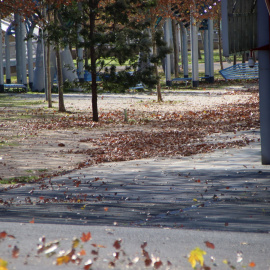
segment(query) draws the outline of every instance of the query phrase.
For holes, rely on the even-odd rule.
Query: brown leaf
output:
[[[34,224],[35,222],[35,218],[33,218],[33,219],[29,221],[29,223]]]
[[[84,269],[83,267],[84,270],[89,270],[91,267],[93,263],[92,260],[89,259],[84,265]]]
[[[141,246],[142,250],[143,248],[144,250],[147,245],[147,242],[144,242]]]
[[[157,269],[163,265],[162,263],[163,262],[159,260],[160,261],[156,261],[154,264],[154,268]]]
[[[87,234],[83,233],[82,234],[81,240],[84,242],[88,242],[91,238],[91,234],[89,231]]]
[[[121,244],[122,240],[120,239],[118,240],[116,240],[113,245],[114,248],[116,249],[120,249],[121,248]]]
[[[16,246],[14,246],[12,250],[12,257],[14,258],[18,258],[19,252],[19,248]]]
[[[65,147],[65,144],[63,143],[59,143],[58,146],[61,147]]]
[[[204,242],[207,247],[213,249],[215,249],[215,245],[212,243],[208,241],[206,241]]]
[[[151,265],[152,261],[149,257],[147,258],[146,258],[144,262],[145,262],[145,266],[148,267]]]
[[[7,235],[8,234],[4,231],[2,232],[0,232],[0,239],[2,239],[6,237]]]

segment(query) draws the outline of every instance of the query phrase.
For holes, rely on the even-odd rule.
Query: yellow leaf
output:
[[[72,248],[77,248],[80,242],[81,241],[77,238],[74,238],[72,244]]]
[[[228,262],[225,258],[223,261],[224,264],[228,264]]]
[[[195,198],[192,200],[195,202],[197,202],[197,199]]]
[[[198,247],[195,248],[195,249],[191,251],[189,255],[189,259],[188,259],[191,264],[191,265],[193,269],[196,265],[198,261],[203,267],[204,261],[203,255],[208,254],[203,250],[202,250]]]
[[[0,258],[0,270],[8,270],[7,266],[8,264],[8,262]]]
[[[56,265],[62,265],[64,262],[66,264],[70,262],[70,257],[66,255],[62,256],[61,256],[56,259]]]

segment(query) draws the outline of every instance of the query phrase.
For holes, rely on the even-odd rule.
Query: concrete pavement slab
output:
[[[191,265],[188,260],[191,251],[198,247],[207,253],[203,256],[205,265],[212,269],[226,270],[231,269],[253,269],[270,270],[269,248],[270,234],[265,234],[243,233],[212,231],[186,230],[155,228],[138,228],[103,226],[93,226],[38,224],[29,224],[11,223],[1,222],[1,231],[5,231],[9,234],[15,237],[15,239],[7,237],[0,242],[1,258],[9,262],[8,269],[15,269],[26,270],[37,269],[41,270],[54,269],[83,269],[84,263],[90,259],[94,262],[91,269],[111,269],[108,264],[115,262],[114,269],[174,269],[183,270],[192,269]],[[91,232],[92,239],[85,243],[81,242],[76,249],[76,254],[83,249],[85,253],[79,266],[70,262],[59,265],[55,265],[59,251],[67,251],[71,248],[74,237],[80,239],[83,233]],[[60,243],[55,250],[47,256],[45,252],[37,253],[37,247],[42,243],[38,240],[43,237],[45,238],[46,243],[58,241]],[[156,268],[152,266],[146,267],[141,247],[145,242],[147,244],[144,249],[149,255],[152,261],[159,260],[163,263],[160,268]],[[11,257],[15,244],[18,250],[18,258]],[[113,244],[121,238],[120,248],[116,249]],[[114,260],[117,251],[119,254],[119,260]],[[100,245],[100,248],[95,248],[92,244]],[[129,262],[134,263],[128,267]],[[199,264],[197,264],[197,269],[200,269]],[[206,242],[209,246],[214,248],[207,247]]]

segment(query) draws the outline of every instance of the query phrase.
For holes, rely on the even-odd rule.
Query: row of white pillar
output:
[[[33,46],[33,34],[35,25],[31,25],[26,29],[25,23],[20,15],[16,14],[14,16],[14,23],[11,23],[6,31],[5,38],[5,59],[3,57],[3,53],[0,53],[0,92],[4,92],[4,84],[11,84],[11,67],[10,44],[10,35],[15,34],[16,64],[17,84],[29,85],[30,89],[41,91],[45,89],[46,90],[45,58],[44,41],[41,34],[38,41],[36,56],[36,67],[34,71]],[[77,74],[69,68],[74,67],[70,49],[66,49],[61,52],[63,68],[66,65],[63,72],[64,79],[71,81],[78,78]],[[82,81],[84,77],[83,66],[83,50],[82,48],[78,50],[78,58],[82,60],[78,64],[79,77]],[[3,47],[2,31],[0,31],[0,52],[3,52]],[[4,83],[4,59],[5,61],[6,81]],[[52,77],[56,71],[56,68],[52,69]],[[0,22],[0,29],[2,29],[1,24],[1,19]],[[25,40],[27,36],[27,43]],[[12,31],[14,27],[15,31]],[[25,33],[28,32],[28,35]]]
[[[213,20],[209,18],[208,23],[208,29],[203,31],[205,31],[204,36],[205,36],[204,41],[205,63],[205,76],[209,82],[214,82],[214,69],[213,52],[214,48],[213,41],[213,32],[214,34],[213,25]],[[195,19],[191,16],[190,33],[191,44],[192,66],[192,83],[193,87],[198,87],[199,83],[199,70],[198,47],[198,27]],[[183,64],[184,78],[189,78],[188,55],[188,46],[187,29],[181,22],[180,26],[182,38]],[[171,65],[171,58],[168,53],[165,60],[165,69],[166,85],[170,87],[172,83],[171,72],[172,74]],[[172,36],[171,23],[172,23],[170,18],[166,19],[164,26],[165,38],[168,45],[171,46],[172,42]]]

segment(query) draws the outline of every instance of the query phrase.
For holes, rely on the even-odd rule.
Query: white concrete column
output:
[[[199,85],[199,73],[198,54],[198,29],[196,24],[196,20],[192,15],[191,17],[191,23],[190,27],[191,31],[191,40],[192,64],[192,83],[193,87],[198,87]]]
[[[15,44],[16,50],[16,65],[17,79],[17,83],[21,84],[22,82],[22,61],[21,38],[21,25],[20,20],[21,22],[21,17],[19,14],[15,14],[14,16],[15,20],[15,38],[16,46]]]

